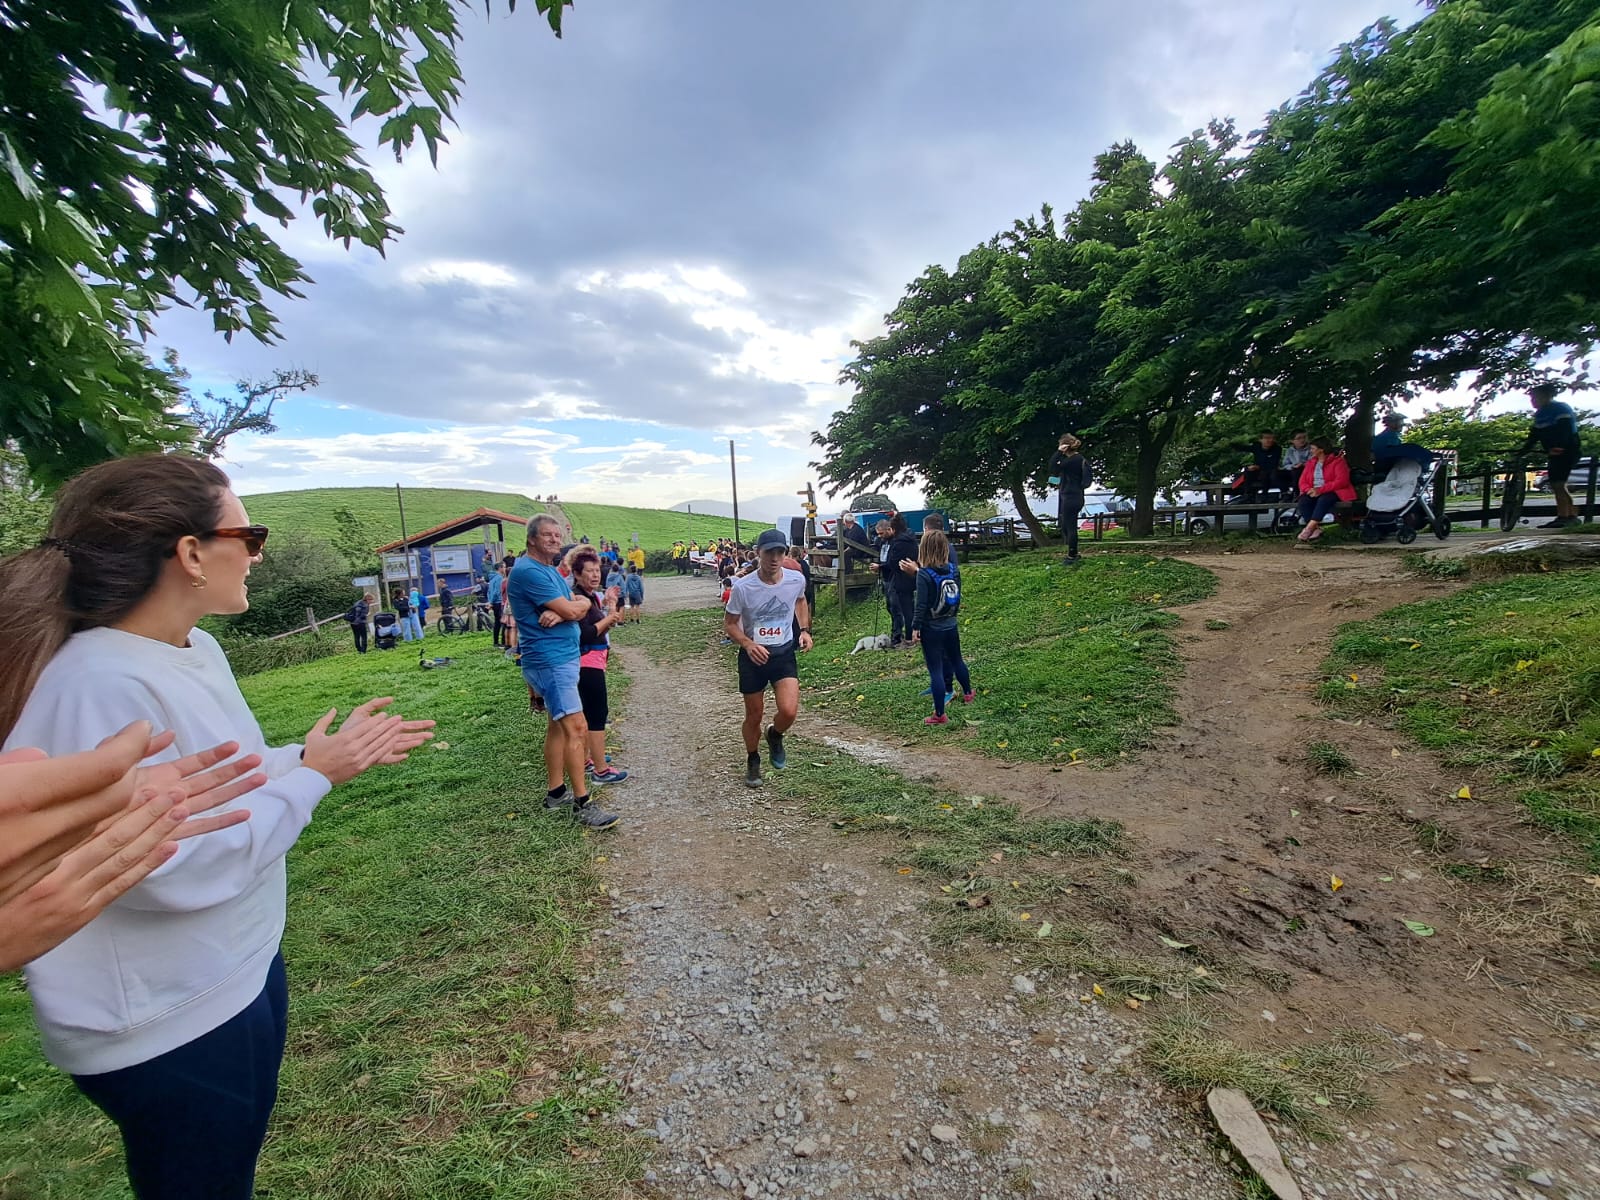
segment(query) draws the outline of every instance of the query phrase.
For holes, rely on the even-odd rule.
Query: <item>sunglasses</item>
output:
[[[224,538],[242,541],[249,555],[253,557],[261,553],[270,529],[264,525],[250,525],[241,527],[218,528],[196,535],[203,538]]]

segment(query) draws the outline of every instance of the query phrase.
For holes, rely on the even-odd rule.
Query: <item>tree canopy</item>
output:
[[[164,0],[68,5],[42,0],[8,0],[0,14],[0,359],[7,365],[0,398],[0,439],[17,443],[40,482],[55,480],[107,455],[186,439],[173,382],[141,349],[157,311],[168,304],[198,305],[226,338],[243,331],[266,342],[276,336],[272,297],[294,298],[309,278],[266,228],[295,219],[294,201],[307,207],[329,237],[379,250],[401,233],[348,125],[365,117],[380,120],[376,141],[400,158],[420,138],[435,159],[462,85],[456,51],[465,1],[354,6],[323,0],[283,5],[237,0],[178,5]],[[568,0],[532,0],[557,36]]]
[[[958,497],[1007,491],[1038,534],[1027,496],[1042,494],[1055,434],[1071,428],[1085,438],[1099,474],[1136,496],[1135,530],[1148,530],[1157,489],[1210,456],[1194,439],[1235,432],[1234,409],[1328,434],[1342,420],[1351,457],[1364,458],[1380,407],[1467,376],[1488,393],[1527,384],[1551,348],[1569,346],[1573,362],[1594,343],[1600,277],[1591,230],[1600,213],[1595,156],[1600,145],[1600,12],[1583,0],[1442,0],[1409,29],[1381,21],[1339,50],[1326,69],[1247,138],[1222,119],[1178,143],[1159,167],[1124,142],[1097,158],[1090,192],[1058,228],[1049,207],[962,256],[953,272],[930,266],[888,318],[884,335],[859,343],[841,378],[857,388],[851,405],[817,435],[823,477],[845,488],[916,479]]]

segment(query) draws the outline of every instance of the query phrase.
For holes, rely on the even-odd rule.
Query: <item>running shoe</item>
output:
[[[761,766],[761,761],[759,753],[752,753],[747,755],[747,767],[744,782],[749,787],[759,787],[763,786]]]
[[[926,725],[935,726],[948,724],[949,719],[947,715],[937,714],[926,716],[923,722]]]
[[[606,829],[616,824],[621,819],[618,815],[605,810],[594,803],[591,798],[587,797],[573,809],[573,817],[578,824],[590,829]]]
[[[570,810],[573,802],[571,793],[564,788],[559,796],[552,797],[547,794],[543,802],[545,812],[558,812]]]
[[[965,704],[970,704],[974,702],[975,698],[975,693],[969,691],[962,695],[962,702]]]
[[[774,769],[783,770],[786,765],[786,757],[782,733],[773,728],[769,727],[766,737],[771,765]]]
[[[587,775],[588,781],[597,786],[602,786],[608,784],[618,784],[626,780],[629,776],[629,771],[608,766],[600,772],[590,771]]]

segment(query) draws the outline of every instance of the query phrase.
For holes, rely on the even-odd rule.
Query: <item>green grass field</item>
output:
[[[1580,846],[1591,869],[1600,870],[1600,569],[1519,575],[1464,590],[1448,598],[1404,606],[1343,628],[1334,641],[1319,695],[1339,712],[1378,717],[1393,713],[1402,728],[1454,764],[1490,770],[1524,802],[1535,822],[1570,834]]]
[[[449,669],[421,673],[410,653],[345,655],[241,681],[270,741],[293,741],[330,705],[342,710],[374,694],[395,695],[398,710],[440,720],[438,739],[406,765],[376,770],[331,794],[289,858],[289,922],[284,947],[291,988],[291,1032],[280,1101],[260,1169],[258,1194],[280,1200],[464,1200],[495,1196],[544,1200],[613,1197],[638,1175],[641,1151],[602,1119],[616,1098],[597,1070],[606,1045],[580,1009],[577,976],[588,970],[586,936],[599,916],[594,858],[604,844],[541,812],[543,769],[520,675],[483,634],[451,639]],[[23,989],[15,978],[0,980],[0,1197],[39,1200],[120,1200],[126,1196],[114,1130],[40,1056]]]
[[[363,487],[260,493],[243,497],[251,520],[281,529],[300,529],[331,541],[337,533],[335,511],[345,507],[386,539],[398,540],[401,536],[398,508],[393,488]],[[733,537],[734,523],[728,518],[606,505],[562,502],[561,507],[572,523],[574,536],[605,537],[627,544],[636,531],[645,549],[665,549],[675,540]],[[407,531],[413,534],[484,506],[527,518],[545,507],[522,494],[447,488],[407,488],[403,490]],[[506,529],[508,547],[520,552],[523,540],[521,529]],[[744,522],[742,531],[748,541],[762,525]]]
[[[1078,569],[1063,570],[1057,553],[1037,551],[964,567],[960,638],[977,697],[970,707],[955,699],[947,726],[926,728],[921,719],[932,712],[927,675],[920,649],[850,654],[860,636],[890,630],[882,599],[862,599],[841,616],[830,588],[819,593],[815,649],[803,659],[803,705],[897,735],[957,745],[999,758],[1065,762],[1078,758],[1108,760],[1148,744],[1156,728],[1174,722],[1170,683],[1181,666],[1166,630],[1178,620],[1165,608],[1205,598],[1216,585],[1210,571],[1186,562],[1131,553],[1090,557]],[[637,641],[668,657],[694,656],[721,639],[719,610],[691,610],[651,619],[618,635],[618,642]],[[732,648],[726,649],[730,679],[734,670]]]

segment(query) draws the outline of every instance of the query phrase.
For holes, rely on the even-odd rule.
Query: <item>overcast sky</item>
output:
[[[849,399],[835,381],[852,339],[874,335],[906,285],[930,262],[946,263],[1046,201],[1066,210],[1083,195],[1093,155],[1128,137],[1153,157],[1213,116],[1235,116],[1247,130],[1311,79],[1336,46],[1382,15],[1413,21],[1419,10],[1401,0],[1032,0],[976,5],[967,0],[887,0],[822,6],[725,0],[578,0],[558,42],[531,10],[465,13],[464,98],[436,170],[421,151],[401,165],[371,154],[404,235],[385,257],[323,241],[311,221],[297,221],[282,237],[316,279],[303,300],[278,302],[284,340],[272,347],[224,342],[182,309],[162,319],[157,340],[175,346],[202,386],[283,365],[315,370],[321,387],[282,406],[279,434],[233,441],[226,462],[241,492],[358,484],[473,486],[653,506],[727,494],[727,438],[737,440],[743,494],[789,492],[812,479],[810,434]]]

